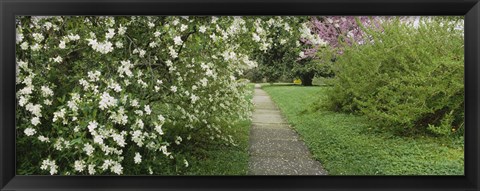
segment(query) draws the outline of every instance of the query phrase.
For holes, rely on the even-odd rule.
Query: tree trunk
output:
[[[308,73],[307,73],[301,76],[302,85],[305,86],[311,86],[314,84],[312,84],[314,76],[314,73],[312,72]]]

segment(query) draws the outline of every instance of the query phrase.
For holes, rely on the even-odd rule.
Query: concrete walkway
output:
[[[255,107],[255,111],[253,112],[252,127],[250,131],[250,146],[249,151],[250,155],[249,166],[249,174],[254,175],[325,175],[327,174],[319,162],[313,159],[309,151],[302,140],[300,140],[298,134],[292,130],[282,116],[280,111],[265,91],[261,89],[259,84],[256,84],[253,100]]]

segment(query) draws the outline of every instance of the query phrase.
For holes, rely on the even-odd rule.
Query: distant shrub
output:
[[[383,22],[381,31],[377,29],[365,29],[366,33],[371,38],[371,42],[366,41],[361,45],[355,44],[345,49],[343,55],[339,56],[335,65],[336,75],[333,89],[329,93],[329,106],[337,110],[362,114],[367,116],[378,124],[385,127],[394,128],[403,132],[417,132],[416,130],[427,130],[435,134],[444,135],[463,129],[464,109],[464,55],[463,18],[459,17],[441,18],[427,18],[422,19],[416,27],[412,23],[404,22],[397,18],[393,18]]]

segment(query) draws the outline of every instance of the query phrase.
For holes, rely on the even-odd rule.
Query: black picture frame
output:
[[[174,0],[24,0],[0,0],[0,114],[0,190],[145,190],[306,190],[479,190],[479,116],[479,79],[480,69],[479,65],[480,43],[480,0]],[[170,176],[15,176],[15,39],[15,15],[465,15],[465,21],[465,154],[465,176],[199,176],[195,177],[187,176],[176,177]]]

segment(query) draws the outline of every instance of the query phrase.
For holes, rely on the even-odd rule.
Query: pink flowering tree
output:
[[[335,60],[337,56],[342,54],[342,50],[344,46],[349,46],[355,43],[362,44],[367,38],[362,28],[373,25],[378,26],[378,19],[375,17],[359,16],[361,17],[345,16],[322,16],[318,17],[313,17],[307,22],[302,25],[300,41],[304,49],[299,53],[297,63],[293,69],[294,73],[302,79],[302,85],[312,85],[312,80],[315,75],[318,75],[324,77],[332,77],[334,73],[331,66]]]

